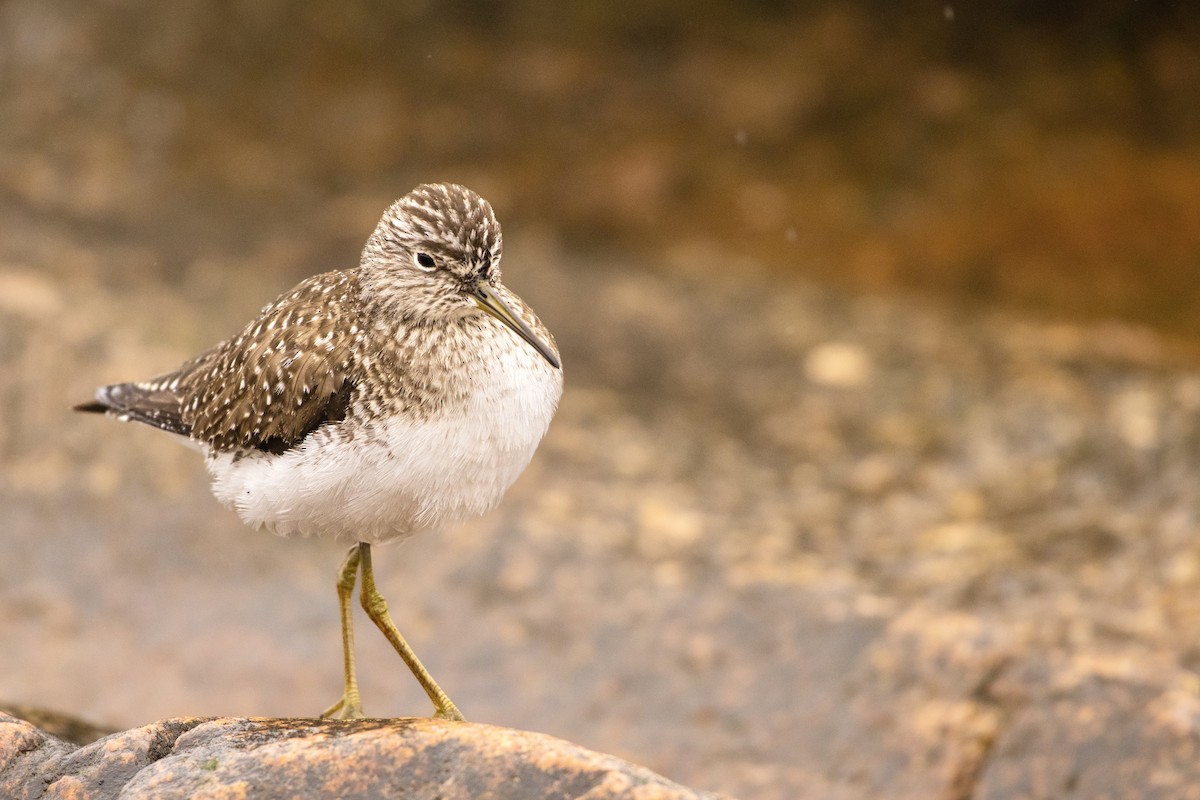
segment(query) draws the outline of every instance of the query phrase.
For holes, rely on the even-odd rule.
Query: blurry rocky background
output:
[[[559,335],[569,388],[546,444],[501,508],[480,521],[380,551],[376,571],[399,624],[469,718],[553,734],[631,759],[687,784],[750,798],[1194,796],[1200,783],[1200,381],[1194,344],[1200,323],[1200,16],[1189,3],[655,3],[94,2],[11,0],[0,4],[0,701],[52,708],[123,728],[174,715],[315,715],[341,691],[334,578],[341,546],[250,532],[210,498],[199,457],[155,431],[67,412],[101,383],[156,374],[229,334],[277,294],[315,271],[350,266],[385,205],[420,181],[462,181],[490,198],[506,228],[506,279]],[[386,644],[360,620],[359,648],[366,710],[379,715],[427,714],[427,703]]]

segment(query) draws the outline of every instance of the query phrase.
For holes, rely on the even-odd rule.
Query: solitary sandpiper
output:
[[[343,696],[322,715],[353,719],[364,715],[357,684],[351,618],[353,588],[360,574],[363,609],[393,645],[433,702],[436,717],[462,720],[461,712],[433,679],[395,626],[374,581],[370,546],[478,515],[493,507],[526,466],[549,425],[563,390],[561,365],[554,339],[529,306],[501,283],[501,228],[488,201],[463,186],[447,184],[421,185],[390,206],[367,241],[358,268],[314,275],[264,308],[242,331],[159,378],[101,387],[93,400],[75,408],[142,422],[186,439],[204,454],[215,497],[249,525],[284,535],[317,535],[353,542],[338,578],[345,679]]]

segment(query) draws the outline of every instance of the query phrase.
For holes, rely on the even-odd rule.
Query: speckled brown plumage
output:
[[[454,314],[431,320],[408,314],[389,313],[394,300],[365,293],[359,270],[329,272],[309,278],[264,308],[241,332],[180,366],[177,370],[146,381],[117,384],[100,388],[95,401],[75,407],[83,411],[107,411],[190,438],[216,451],[255,449],[278,454],[295,446],[322,424],[343,421],[354,403],[366,415],[400,411],[418,418],[438,404],[463,398],[468,371],[437,369],[471,354],[470,344],[490,323],[485,317]],[[399,242],[387,233],[412,233],[424,238],[421,250],[442,262],[471,264],[457,276],[464,287],[481,279],[499,280],[500,230],[486,205],[463,203],[445,209],[436,190],[407,203],[405,216],[386,215],[364,250],[364,262],[394,258]],[[552,337],[520,297],[500,287],[503,297],[541,337],[552,343]]]
[[[361,338],[361,325],[354,322],[357,281],[355,273],[331,272],[310,278],[269,305],[241,332],[181,366],[175,371],[147,381],[105,386],[97,403],[121,414],[191,438],[217,451],[253,448],[278,454],[296,444],[322,423],[344,419],[353,385],[351,374],[355,337]]]

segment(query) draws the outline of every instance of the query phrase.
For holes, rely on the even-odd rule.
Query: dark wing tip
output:
[[[163,430],[187,436],[192,428],[181,419],[179,400],[173,393],[162,390],[151,384],[124,383],[100,387],[93,401],[73,406],[74,410],[87,413],[112,413],[124,420],[135,420]]]
[[[72,410],[79,412],[90,413],[122,412],[126,410],[126,403],[122,401],[127,399],[127,390],[133,388],[133,384],[123,383],[102,386],[96,389],[92,400],[72,406]]]
[[[110,410],[109,406],[97,400],[94,400],[89,402],[77,404],[71,407],[73,411],[89,413],[104,413]]]

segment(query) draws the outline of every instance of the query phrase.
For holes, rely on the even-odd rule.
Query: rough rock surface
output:
[[[642,768],[545,735],[478,724],[451,723],[427,719],[385,719],[352,721],[303,719],[187,718],[166,720],[107,736],[87,746],[75,747],[22,720],[0,713],[0,797],[146,800],[249,797],[265,800],[300,797],[359,798],[395,797],[452,800],[456,798],[563,798],[659,800],[715,800],[716,795],[687,789]]]

